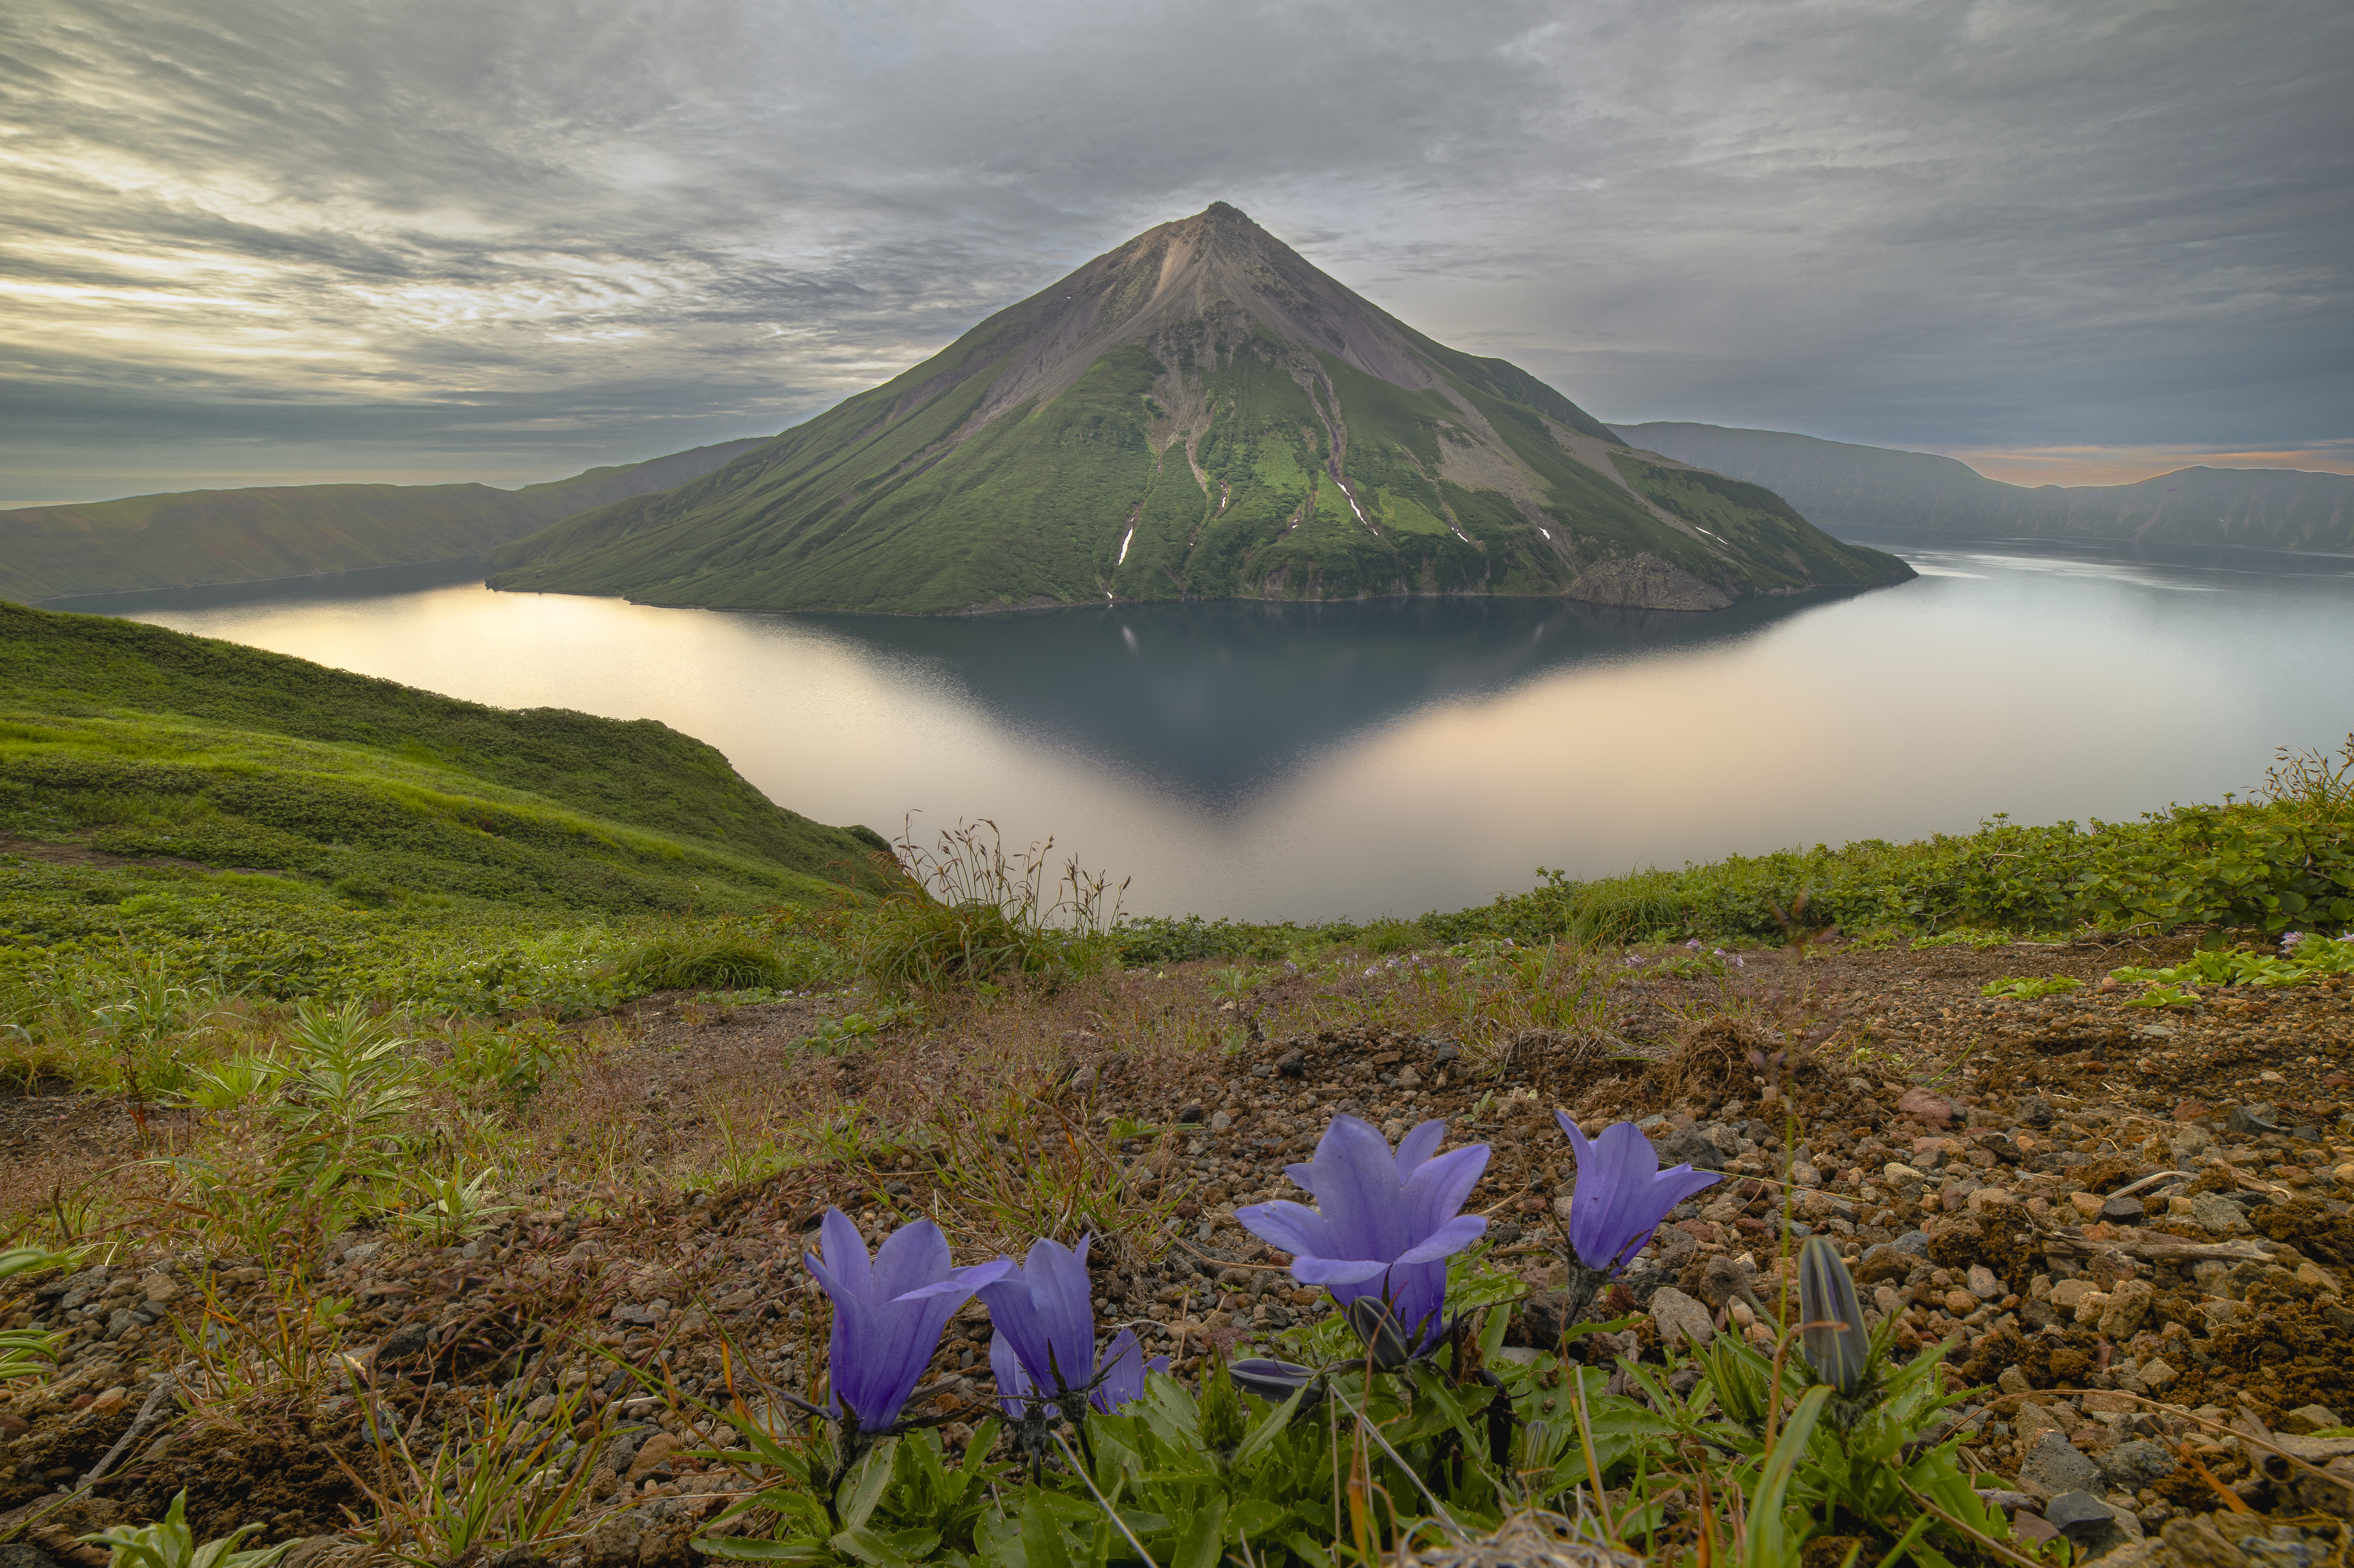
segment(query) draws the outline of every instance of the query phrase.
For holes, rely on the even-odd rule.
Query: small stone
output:
[[[2056,1499],[2063,1493],[2084,1490],[2101,1483],[2099,1467],[2079,1451],[2057,1430],[2046,1430],[2035,1441],[2020,1467],[2020,1479],[2031,1482]]]
[[[2081,1305],[2085,1297],[2095,1293],[2097,1289],[2095,1282],[2081,1277],[2062,1281],[2052,1287],[2050,1299],[2054,1308],[2072,1313]]]
[[[2015,1364],[2005,1368],[1996,1380],[1998,1385],[2006,1394],[2023,1394],[2031,1391],[2031,1383],[2023,1370]]]
[[[2158,1391],[2179,1378],[2179,1372],[2162,1359],[2154,1358],[2142,1364],[2137,1374],[2141,1382],[2153,1391]]]
[[[1822,1178],[1817,1168],[1810,1163],[1802,1160],[1792,1163],[1789,1173],[1789,1180],[1792,1184],[1802,1189],[1819,1188],[1822,1183]]]
[[[2129,1493],[2137,1492],[2174,1474],[2178,1462],[2165,1446],[2150,1440],[2137,1438],[2115,1445],[2105,1453],[2099,1463],[2114,1488]]]
[[[2237,1319],[2243,1309],[2243,1304],[2228,1298],[2208,1299],[2200,1303],[2199,1310],[2206,1318],[2210,1330],[2229,1325]]]
[[[2343,1425],[2334,1411],[2317,1404],[2310,1404],[2289,1411],[2279,1422],[2280,1428],[2294,1435],[2304,1436],[2317,1431],[2339,1426]]]
[[[1882,1175],[1883,1180],[1889,1183],[1901,1185],[1909,1182],[1925,1182],[1926,1177],[1925,1172],[1909,1165],[1891,1160],[1883,1166]]]
[[[1298,1078],[1303,1076],[1306,1060],[1304,1051],[1294,1049],[1285,1053],[1278,1058],[1274,1065],[1278,1075],[1289,1078]]]
[[[2085,1220],[2092,1220],[2099,1216],[2106,1200],[2094,1193],[2081,1191],[2069,1194],[2069,1202]]]
[[[673,1456],[682,1446],[680,1438],[668,1433],[657,1433],[646,1440],[634,1456],[625,1478],[634,1485],[655,1470],[668,1467]]]
[[[2024,1507],[2014,1511],[2012,1518],[2012,1535],[2019,1540],[2036,1544],[2054,1542],[2062,1539],[2059,1530],[2040,1515]]]
[[[2309,1261],[2301,1261],[2296,1271],[2295,1277],[2301,1283],[2324,1292],[2336,1293],[2340,1289],[2338,1280],[2332,1273]]]
[[[2156,1289],[2148,1280],[2134,1279],[2120,1282],[2112,1292],[2097,1320],[2099,1331],[2113,1342],[2122,1343],[2135,1333],[2147,1316],[2155,1300]]]
[[[1676,1132],[1658,1144],[1658,1156],[1663,1167],[1678,1164],[1689,1165],[1699,1171],[1722,1171],[1726,1151],[1718,1142],[1696,1127]]]
[[[2232,1107],[2228,1118],[2228,1128],[2232,1133],[2244,1136],[2261,1136],[2264,1134],[2284,1132],[2284,1128],[2274,1120],[2274,1107],[2267,1103],[2257,1102]]]
[[[152,1304],[168,1303],[179,1296],[181,1288],[178,1283],[167,1274],[159,1273],[149,1276],[141,1282],[144,1298]]]
[[[2248,1232],[2251,1228],[2244,1213],[2239,1207],[2213,1192],[2198,1193],[2191,1197],[2192,1217],[2211,1234],[2221,1235]]]
[[[1188,1125],[1200,1123],[1204,1119],[1205,1112],[1202,1106],[1196,1104],[1184,1107],[1178,1111],[1176,1120],[1181,1124]]]
[[[1946,1096],[1924,1087],[1908,1088],[1900,1097],[1896,1107],[1899,1114],[1913,1117],[1930,1126],[1941,1128],[1950,1125],[1959,1107]]]
[[[2117,1224],[2138,1225],[2144,1221],[2146,1212],[2144,1204],[2137,1199],[2131,1197],[2112,1197],[2102,1203],[2098,1213],[2104,1222]]]
[[[405,1360],[422,1353],[428,1348],[429,1330],[424,1324],[411,1324],[396,1331],[382,1341],[376,1352],[376,1361],[387,1364]]]
[[[581,1544],[588,1568],[626,1568],[636,1563],[641,1546],[642,1530],[638,1521],[628,1513],[617,1513],[600,1520],[589,1531]]]
[[[2025,1125],[2039,1128],[2050,1128],[2053,1118],[2052,1107],[2040,1097],[2031,1097],[2020,1105],[2020,1118]]]
[[[2108,1505],[2089,1490],[2079,1489],[2054,1495],[2043,1510],[2043,1518],[2078,1544],[2090,1547],[2105,1538],[2116,1523]]]
[[[1948,1290],[1943,1298],[1943,1304],[1946,1310],[1956,1318],[1965,1317],[1976,1310],[1980,1304],[1979,1299],[1966,1288],[1956,1287]]]
[[[1211,1115],[1209,1125],[1212,1130],[1216,1131],[1225,1130],[1234,1125],[1233,1116],[1223,1108]]]
[[[1995,1300],[2006,1293],[2001,1281],[1983,1264],[1973,1264],[1968,1267],[1966,1283],[1968,1292],[1980,1300],[1987,1301]]]
[[[1990,1204],[2010,1203],[2016,1201],[2014,1192],[2002,1187],[1985,1187],[1968,1192],[1966,1201],[1967,1208],[1972,1213],[1978,1213]]]
[[[1648,1310],[1664,1342],[1681,1338],[1695,1351],[1708,1347],[1715,1332],[1712,1311],[1703,1304],[1671,1286],[1659,1288],[1651,1298]]]

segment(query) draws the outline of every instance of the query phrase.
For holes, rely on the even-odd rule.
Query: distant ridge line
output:
[[[2025,487],[1989,478],[1952,457],[1840,442],[1794,433],[1659,420],[1613,428],[1630,445],[1767,487],[1791,502],[1813,523],[1837,533],[1944,535],[1956,537],[2130,542],[2137,545],[2251,549],[2315,555],[2354,552],[2354,476],[2293,469],[2241,469],[2195,465],[2124,485]]]

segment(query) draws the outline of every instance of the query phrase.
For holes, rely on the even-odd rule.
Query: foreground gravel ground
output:
[[[1959,1377],[1983,1389],[1959,1414],[1971,1465],[1992,1472],[2031,1534],[2103,1507],[2107,1561],[2318,1564],[2336,1537],[2282,1520],[2353,1512],[2354,1446],[2354,1359],[2344,1352],[2354,1326],[2354,996],[2342,980],[2274,991],[2211,991],[2194,1008],[2145,1009],[2099,979],[2116,965],[2165,959],[2180,945],[1750,955],[1736,979],[1624,960],[1606,1035],[1530,1032],[1477,1070],[1444,1031],[1366,1022],[1293,1030],[1281,980],[1232,1009],[1248,1044],[1178,1073],[1149,1070],[1076,1031],[1055,1117],[1104,1147],[1114,1114],[1151,1129],[1111,1145],[1095,1176],[1154,1213],[1150,1233],[1097,1247],[1098,1315],[1190,1369],[1323,1310],[1232,1217],[1235,1206],[1292,1192],[1282,1166],[1305,1156],[1336,1111],[1399,1131],[1433,1116],[1494,1151],[1473,1206],[1490,1213],[1499,1257],[1532,1285],[1514,1340],[1550,1343],[1555,1209],[1575,1174],[1551,1112],[1564,1105],[1588,1128],[1631,1117],[1676,1160],[1723,1171],[1620,1282],[1647,1360],[1720,1331],[1760,1336],[1780,1297],[1782,1230],[1838,1236],[1873,1313],[1901,1317],[1900,1347],[1946,1341]],[[0,1404],[0,1538],[122,1448],[105,1479],[33,1532],[41,1552],[67,1561],[77,1531],[155,1515],[185,1487],[200,1536],[260,1520],[267,1542],[302,1536],[295,1568],[348,1549],[336,1531],[385,1478],[361,1393],[424,1453],[466,1389],[504,1385],[542,1416],[581,1390],[582,1439],[605,1442],[594,1529],[558,1560],[562,1568],[697,1562],[684,1540],[741,1485],[731,1470],[680,1457],[707,1436],[592,1350],[667,1374],[685,1397],[722,1394],[722,1340],[738,1388],[801,1388],[823,1319],[798,1258],[818,1213],[838,1203],[875,1235],[938,1205],[950,1173],[920,1158],[891,1170],[836,1161],[689,1198],[674,1192],[588,1205],[554,1183],[463,1249],[422,1249],[374,1232],[330,1246],[320,1289],[352,1304],[340,1330],[352,1372],[245,1404],[235,1425],[182,1420],[163,1378],[197,1379],[171,1322],[243,1321],[260,1340],[290,1293],[249,1257],[141,1256],[38,1283],[13,1320],[76,1334],[63,1376]],[[637,1022],[633,1114],[656,1141],[694,1115],[681,1086],[779,1059],[778,1044],[807,1034],[810,1009],[791,1002],[702,1020],[653,1005]],[[986,1323],[977,1304],[953,1325],[936,1367],[948,1404],[988,1396]],[[854,1099],[893,1049],[886,1041],[826,1069],[832,1079],[794,1091]],[[1984,999],[1988,980],[2020,974],[2077,976],[2083,989],[2037,1001]],[[1008,1169],[1068,1172],[1044,1146],[1004,1150]]]

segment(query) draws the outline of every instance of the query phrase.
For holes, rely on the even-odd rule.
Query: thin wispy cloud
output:
[[[2335,4],[2160,5],[2079,0],[1523,5],[1213,4],[1176,6],[653,3],[331,5],[219,0],[196,15],[133,3],[29,3],[0,18],[0,498],[14,503],[318,475],[521,479],[782,427],[902,367],[1142,227],[1230,199],[1359,291],[1450,343],[1513,358],[1610,419],[1699,418],[1936,450],[2317,450],[2350,427],[2354,143],[2342,105],[2354,17]]]

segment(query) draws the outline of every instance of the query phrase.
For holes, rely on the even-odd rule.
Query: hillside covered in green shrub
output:
[[[0,605],[0,938],[19,960],[95,947],[183,957],[185,968],[226,981],[301,990],[353,966],[401,965],[419,950],[507,952],[519,940],[572,942],[582,929],[631,919],[730,916],[839,901],[874,876],[870,857],[888,846],[869,830],[827,827],[776,806],[737,774],[716,749],[652,721],[614,721],[552,708],[507,712],[263,652],[129,621]],[[495,991],[521,960],[492,957],[477,966]]]

